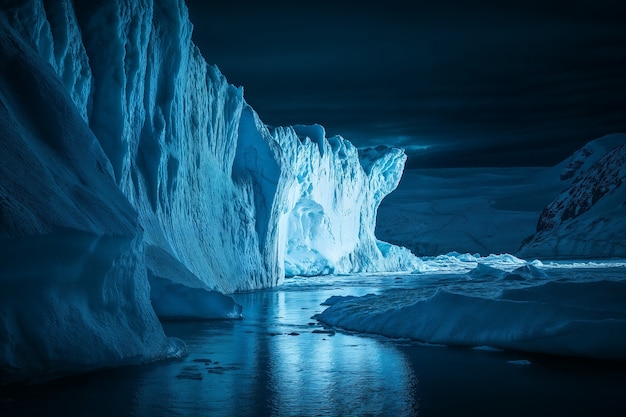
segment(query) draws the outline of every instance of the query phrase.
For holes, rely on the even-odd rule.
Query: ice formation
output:
[[[279,228],[286,243],[284,255],[285,275],[316,275],[334,273],[412,270],[418,266],[419,261],[406,249],[377,241],[374,234],[377,209],[384,196],[395,189],[400,179],[406,157],[401,149],[383,147],[358,150],[348,141],[338,136],[327,139],[321,125],[275,129],[274,136],[284,151],[283,165],[291,172],[284,212],[289,213],[280,218]]]
[[[382,335],[394,338],[410,338],[426,343],[459,346],[495,348],[546,354],[626,361],[626,284],[622,280],[585,280],[572,281],[569,277],[557,279],[549,276],[548,268],[537,268],[529,264],[510,272],[480,263],[464,280],[462,276],[449,276],[447,285],[438,279],[435,286],[429,284],[428,279],[413,289],[389,290],[378,295],[371,294],[359,297],[333,297],[322,304],[331,306],[315,317],[328,326],[335,326],[347,330]]]
[[[216,67],[207,64],[192,41],[186,6],[180,0],[94,1],[27,1],[3,4],[0,15],[2,55],[0,80],[3,117],[0,122],[5,150],[0,157],[0,233],[5,259],[0,266],[0,293],[3,298],[0,334],[0,370],[23,368],[32,363],[44,368],[73,357],[90,365],[158,358],[177,350],[177,344],[165,338],[148,300],[150,281],[154,310],[164,317],[238,317],[241,308],[215,291],[230,292],[279,285],[286,274],[308,275],[344,272],[413,269],[419,262],[408,250],[375,240],[373,231],[378,204],[398,183],[406,158],[401,150],[382,147],[359,152],[342,137],[327,138],[320,125],[268,129],[243,99],[243,90],[228,84]],[[46,281],[22,299],[14,282]],[[19,324],[45,317],[49,317],[51,327],[36,326],[21,335]],[[35,353],[16,349],[26,340],[34,341]],[[99,350],[91,351],[86,341],[98,341]],[[72,342],[76,349],[63,349]]]
[[[40,58],[12,32],[3,26],[0,30],[0,133],[2,144],[0,175],[0,381],[39,377],[61,371],[68,372],[128,362],[146,361],[183,354],[186,349],[180,340],[166,338],[150,304],[150,289],[143,260],[144,248],[137,214],[113,181],[111,167],[96,138],[85,123],[51,67],[41,64]]]
[[[138,213],[146,244],[165,251],[208,286],[226,292],[271,286],[281,282],[286,261],[288,273],[311,274],[368,270],[409,269],[414,261],[409,252],[376,241],[373,232],[376,209],[383,197],[397,186],[406,158],[401,150],[381,147],[359,153],[349,142],[339,137],[327,139],[321,126],[300,126],[269,131],[243,99],[242,90],[229,85],[216,67],[207,65],[190,38],[192,29],[185,6],[176,1],[163,0],[130,5],[123,2],[76,2],[76,20],[69,1],[44,7],[41,2],[31,1],[8,14],[10,22],[62,76],[80,114],[84,115],[112,166],[116,182]]]

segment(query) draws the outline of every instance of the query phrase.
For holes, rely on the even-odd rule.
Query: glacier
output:
[[[4,3],[0,13],[0,69],[1,129],[4,149],[0,165],[0,240],[3,250],[0,265],[0,378],[10,380],[32,375],[147,361],[184,354],[182,342],[165,336],[157,318],[241,318],[241,307],[225,294],[280,285],[286,276],[357,272],[413,270],[421,263],[409,250],[377,240],[374,234],[377,209],[382,199],[397,186],[407,157],[401,149],[382,147],[360,150],[339,136],[327,138],[321,125],[268,128],[243,98],[243,89],[230,85],[215,66],[208,65],[191,39],[192,28],[183,0],[93,1],[29,1]],[[34,325],[45,319],[46,326]]]

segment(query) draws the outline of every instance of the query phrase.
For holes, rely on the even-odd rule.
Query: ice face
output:
[[[96,367],[147,361],[184,354],[184,343],[165,336],[150,303],[150,291],[144,261],[144,245],[136,212],[114,182],[110,165],[100,146],[52,69],[11,31],[3,25],[0,29],[0,134],[3,146],[0,167],[0,383],[31,378],[53,377],[61,373],[81,371]]]
[[[40,57],[48,62],[55,70],[83,119],[87,121],[87,110],[91,85],[91,71],[88,58],[83,45],[80,31],[71,2],[67,1],[44,2],[38,1],[24,1],[17,7],[6,7],[5,16],[12,27],[16,29],[25,41],[34,47]]]
[[[358,151],[350,142],[338,136],[327,138],[321,125],[277,129],[272,133],[283,150],[283,166],[294,175],[286,180],[289,184],[282,217],[278,220],[284,234],[285,273],[289,276],[357,272],[412,270],[418,267],[418,260],[407,250],[377,241],[374,232],[377,209],[384,196],[396,188],[407,156],[400,149],[383,147]]]

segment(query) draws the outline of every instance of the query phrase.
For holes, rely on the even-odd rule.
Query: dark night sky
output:
[[[381,144],[401,146],[408,150],[410,167],[544,165],[554,164],[591,139],[611,132],[626,132],[626,2],[601,0],[571,1],[417,1],[405,6],[394,1],[364,2],[358,5],[324,1],[271,3],[223,2],[218,5],[201,0],[187,0],[194,29],[194,40],[209,63],[217,65],[231,83],[244,86],[245,97],[266,124],[279,125],[319,123],[325,126],[328,134],[341,134],[359,147]]]

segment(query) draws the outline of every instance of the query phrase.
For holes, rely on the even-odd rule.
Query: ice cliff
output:
[[[0,382],[92,368],[110,364],[153,360],[183,354],[185,349],[181,341],[166,338],[150,304],[141,231],[136,212],[114,182],[110,164],[96,139],[50,66],[42,65],[40,57],[10,30],[0,27],[0,136],[2,143],[0,176]]]
[[[285,272],[288,276],[336,273],[411,270],[418,268],[418,260],[406,249],[378,241],[374,235],[377,208],[384,197],[397,187],[406,157],[401,149],[383,147],[358,150],[348,141],[340,137],[326,138],[322,127],[318,125],[276,129],[272,134],[284,151],[283,164],[288,173],[288,192],[284,201],[283,215],[279,217],[280,246],[286,248],[284,255]]]
[[[142,361],[181,353],[179,342],[165,338],[154,312],[163,317],[239,317],[242,309],[221,293],[279,285],[285,276],[364,271],[414,269],[418,261],[408,250],[377,241],[373,233],[377,207],[383,197],[397,186],[406,158],[401,150],[384,147],[359,151],[341,137],[326,138],[321,126],[302,126],[268,129],[243,99],[243,90],[230,85],[216,67],[208,65],[191,40],[192,27],[182,0],[104,1],[6,1],[1,2],[0,126],[4,150],[0,156],[0,243],[3,249],[0,267],[0,369],[3,374],[31,366],[39,370],[106,365],[128,361]],[[33,325],[45,319],[46,326]]]
[[[612,134],[590,142],[553,170],[560,172],[560,180],[570,183],[543,211],[537,223],[536,233],[524,241],[518,256],[529,257],[537,256],[558,258],[562,257],[591,258],[626,257],[626,245],[623,238],[626,228],[626,134]]]

